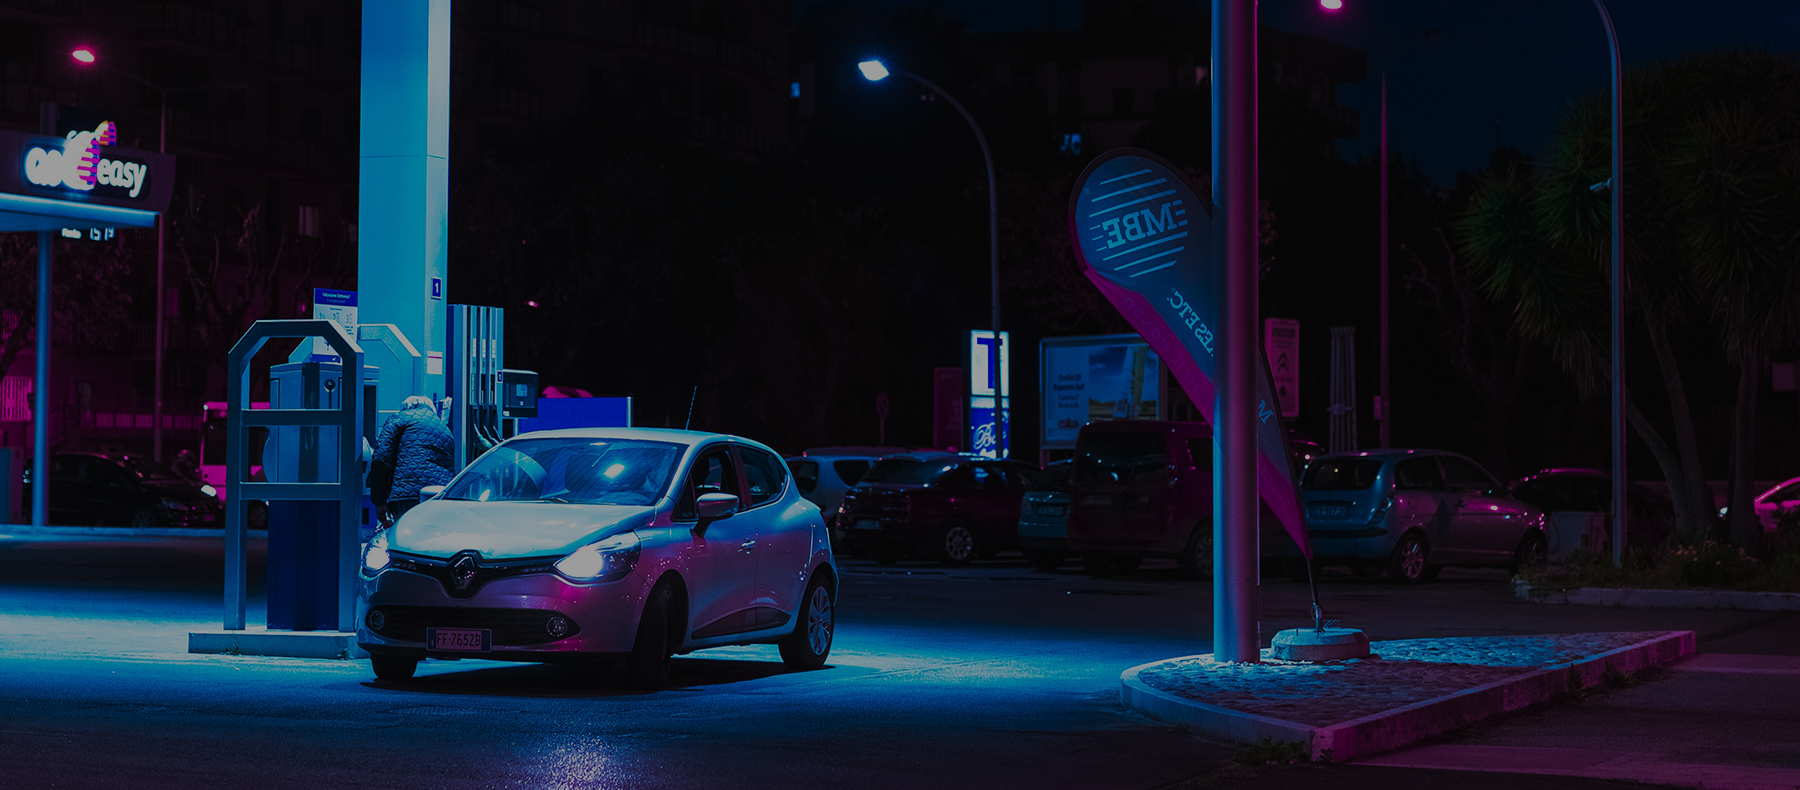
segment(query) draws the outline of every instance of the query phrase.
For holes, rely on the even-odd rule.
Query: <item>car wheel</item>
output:
[[[1516,576],[1526,569],[1540,567],[1548,561],[1548,549],[1546,540],[1542,534],[1534,530],[1524,537],[1517,548],[1509,567],[1509,573]]]
[[[1190,536],[1182,554],[1178,559],[1178,568],[1183,578],[1199,580],[1212,578],[1213,572],[1213,533],[1209,522],[1200,522]]]
[[[1394,547],[1387,564],[1387,574],[1392,581],[1405,584],[1426,581],[1436,575],[1434,570],[1428,574],[1428,564],[1429,548],[1423,537],[1416,533],[1408,533],[1402,537]]]
[[[668,584],[658,583],[648,597],[626,668],[626,680],[631,687],[658,692],[667,686],[668,666],[671,654],[671,617],[674,595]]]
[[[1031,550],[1027,553],[1027,559],[1035,570],[1046,573],[1055,571],[1060,568],[1065,559],[1064,555],[1056,552],[1041,550]]]
[[[150,528],[160,526],[161,519],[159,517],[154,506],[146,506],[135,511],[130,518],[130,527],[139,529]]]
[[[414,676],[418,663],[418,659],[397,655],[382,653],[370,653],[370,661],[373,672],[377,679],[386,682],[397,682],[409,680]]]
[[[777,644],[785,665],[796,670],[814,670],[823,668],[830,650],[835,630],[834,610],[834,593],[816,574],[804,596],[794,632]]]
[[[945,528],[938,543],[939,560],[947,565],[966,565],[977,553],[975,536],[966,523],[955,522]]]

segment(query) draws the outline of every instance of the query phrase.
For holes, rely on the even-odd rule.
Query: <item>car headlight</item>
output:
[[[199,487],[202,493],[209,497],[217,497],[218,493],[217,489],[207,483]]]
[[[388,538],[385,530],[372,537],[364,552],[363,564],[365,571],[372,573],[380,571],[389,566],[391,560],[388,550]]]
[[[634,532],[624,532],[582,547],[554,563],[557,572],[572,581],[583,582],[609,581],[621,578],[631,571],[641,553],[641,541]]]

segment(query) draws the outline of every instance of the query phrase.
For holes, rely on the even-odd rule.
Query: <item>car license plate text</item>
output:
[[[491,629],[463,629],[429,628],[427,639],[428,649],[443,651],[468,652],[487,652],[491,646]]]
[[[1348,514],[1347,506],[1343,504],[1315,504],[1310,507],[1312,515],[1320,517],[1342,517]]]
[[[1060,516],[1064,515],[1064,506],[1056,504],[1039,504],[1033,506],[1033,511],[1035,515],[1046,516]]]
[[[881,521],[873,519],[858,520],[855,528],[859,530],[878,530],[881,526]]]

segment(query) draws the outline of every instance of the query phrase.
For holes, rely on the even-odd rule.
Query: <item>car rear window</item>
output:
[[[1373,486],[1382,466],[1382,461],[1363,458],[1347,458],[1343,459],[1316,459],[1307,467],[1301,487],[1308,490],[1366,490]]]
[[[1070,490],[1073,469],[1073,461],[1058,461],[1050,464],[1037,474],[1029,490],[1041,492],[1061,492]]]
[[[1126,482],[1146,479],[1164,471],[1167,455],[1164,435],[1158,433],[1083,433],[1077,439],[1074,480],[1079,483],[1100,482]]]
[[[920,462],[914,458],[890,457],[877,460],[859,478],[857,482],[862,483],[884,482],[891,474]]]
[[[810,494],[817,486],[819,469],[816,462],[804,460],[789,460],[788,465],[795,478],[796,485],[802,494]]]
[[[833,469],[841,481],[848,486],[853,486],[858,483],[870,467],[870,462],[865,460],[840,460],[833,462]]]
[[[941,481],[945,476],[958,468],[959,464],[955,461],[921,462],[915,461],[882,478],[881,482],[893,484],[909,484],[930,485]],[[869,481],[865,475],[864,482]]]

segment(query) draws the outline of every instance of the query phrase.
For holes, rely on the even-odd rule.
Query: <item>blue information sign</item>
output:
[[[1214,416],[1219,307],[1216,269],[1212,260],[1211,207],[1168,162],[1148,152],[1118,148],[1099,157],[1084,171],[1071,198],[1069,229],[1086,274],[1158,354],[1209,424]],[[1258,492],[1308,557],[1310,553],[1276,400],[1264,360],[1258,380]]]

